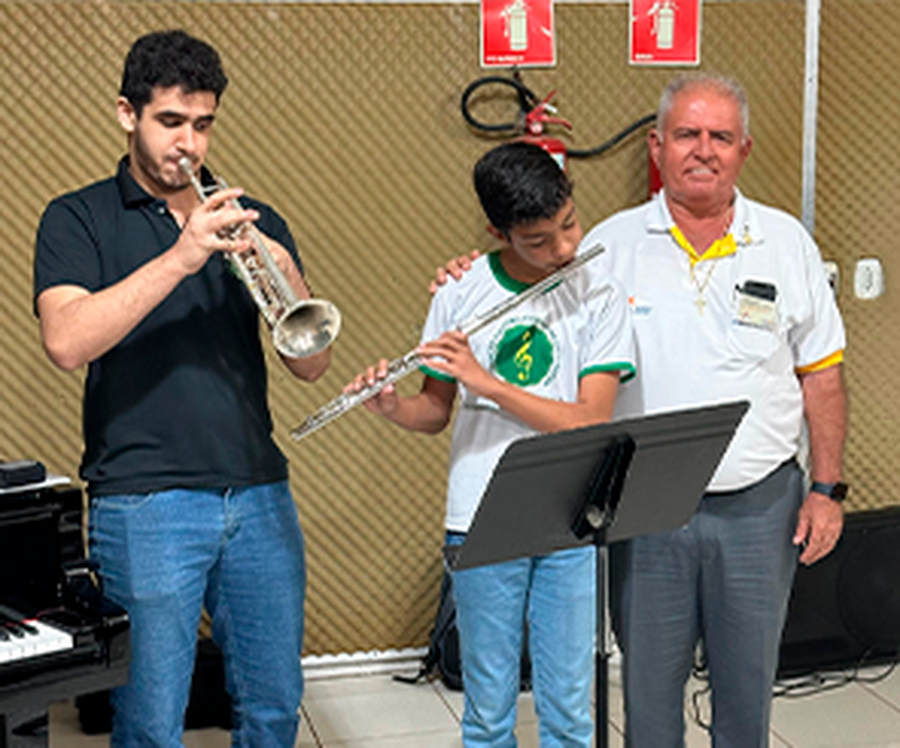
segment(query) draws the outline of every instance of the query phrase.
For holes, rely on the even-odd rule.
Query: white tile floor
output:
[[[461,694],[447,690],[438,682],[412,686],[393,681],[388,674],[309,680],[302,710],[304,720],[295,748],[460,748],[459,723],[462,706]],[[773,710],[771,748],[900,748],[900,668],[878,683],[857,682],[822,693],[795,698],[775,698]],[[51,709],[51,748],[95,748],[108,745],[107,736],[85,736],[80,733],[73,704],[55,704]],[[614,668],[610,677],[610,748],[622,748],[622,706],[618,678]],[[518,732],[520,748],[538,748],[535,717],[530,694],[521,696]],[[228,734],[220,729],[185,732],[186,748],[227,748],[230,744]],[[709,747],[708,735],[692,719],[692,711],[688,709],[687,748]],[[861,676],[870,678],[886,672],[884,667],[861,672]],[[703,687],[701,683],[691,682],[688,694]]]

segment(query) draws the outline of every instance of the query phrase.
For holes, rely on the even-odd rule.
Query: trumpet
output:
[[[250,239],[252,245],[247,251],[226,253],[226,259],[246,286],[272,333],[273,344],[280,353],[292,358],[302,358],[314,355],[330,346],[339,333],[341,322],[340,312],[333,303],[320,299],[300,300],[290,283],[276,263],[258,230],[250,222],[229,229],[232,236],[245,235]],[[194,172],[189,158],[185,156],[179,160],[179,166],[186,174],[202,203],[216,191],[227,188],[227,184],[220,177],[214,185],[204,186]],[[231,199],[231,206],[240,209],[242,204],[236,199]]]
[[[300,425],[291,431],[291,436],[294,440],[299,441],[352,409],[375,396],[386,387],[400,380],[419,368],[423,358],[414,350],[388,363],[385,377],[377,380],[371,385],[364,385],[359,391],[342,393],[303,421]],[[589,248],[575,257],[571,262],[517,295],[462,323],[458,329],[469,336],[505,315],[523,303],[542,294],[555,287],[569,275],[604,252],[605,248],[598,244]]]

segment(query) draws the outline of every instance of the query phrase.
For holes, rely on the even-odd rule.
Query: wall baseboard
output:
[[[346,677],[356,677],[376,674],[413,673],[417,672],[427,651],[426,647],[378,651],[317,655],[304,657],[302,661],[305,679],[311,680]]]

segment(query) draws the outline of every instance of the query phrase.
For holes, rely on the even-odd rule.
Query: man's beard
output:
[[[134,151],[136,164],[146,180],[150,182],[159,194],[163,195],[182,191],[190,186],[189,181],[174,161],[172,163],[176,166],[173,177],[164,176],[162,164],[157,164],[145,146],[140,134],[136,132],[134,136]]]

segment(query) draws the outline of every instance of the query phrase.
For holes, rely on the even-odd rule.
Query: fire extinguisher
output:
[[[525,115],[525,134],[516,139],[537,145],[543,148],[555,159],[562,170],[567,170],[567,149],[564,142],[556,138],[551,137],[545,134],[545,125],[550,123],[562,125],[571,131],[572,127],[568,121],[549,115],[557,111],[549,102],[557,92],[553,91]]]
[[[545,134],[546,124],[559,124],[571,130],[572,126],[568,121],[554,116],[557,110],[550,102],[556,92],[541,100],[525,86],[520,77],[518,69],[514,69],[512,77],[490,76],[478,79],[464,89],[461,99],[461,108],[464,119],[475,129],[490,132],[510,132],[519,133],[517,139],[535,143],[544,148],[555,158],[562,168],[566,170],[568,158],[585,158],[598,155],[612,148],[637,130],[655,121],[655,114],[646,115],[597,147],[583,150],[568,148],[563,141]],[[493,124],[481,122],[475,119],[470,112],[470,98],[480,87],[493,84],[509,86],[515,89],[519,102],[519,113],[517,118],[510,122]]]

